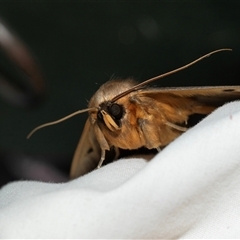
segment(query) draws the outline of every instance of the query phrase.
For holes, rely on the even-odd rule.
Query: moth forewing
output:
[[[191,99],[198,103],[202,106],[206,105],[207,106],[211,105],[214,106],[219,106],[229,101],[239,99],[240,93],[240,86],[205,86],[201,87],[191,87],[163,88],[147,89],[141,90],[141,94],[146,97],[147,96],[162,102],[169,102],[179,104],[183,104],[183,99],[187,100],[189,103],[189,99]],[[182,99],[182,102],[178,100]]]
[[[90,123],[89,118],[88,118],[86,122],[80,139],[74,154],[71,166],[70,175],[71,178],[75,178],[79,176],[83,175],[93,170],[97,165],[100,159],[101,154],[101,150],[92,126]]]

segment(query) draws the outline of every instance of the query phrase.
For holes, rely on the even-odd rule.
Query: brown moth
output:
[[[117,153],[119,149],[138,149],[142,147],[159,150],[187,130],[186,124],[190,116],[194,114],[208,114],[218,107],[226,102],[240,98],[240,86],[191,87],[175,88],[159,88],[147,87],[147,84],[184,69],[209,56],[217,52],[224,51],[231,51],[231,49],[219,49],[203,56],[192,62],[182,67],[150,79],[138,84],[133,79],[120,80],[122,79],[111,80],[102,85],[93,96],[89,103],[88,109],[81,110],[59,120],[41,125],[33,130],[28,136],[29,137],[38,129],[61,122],[75,115],[85,112],[89,113],[82,135],[80,139],[73,158],[70,174],[71,178],[75,178],[101,166],[105,158],[105,152],[114,147]]]

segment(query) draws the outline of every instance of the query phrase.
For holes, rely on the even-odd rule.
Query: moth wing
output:
[[[176,108],[192,108],[191,110],[196,113],[208,114],[213,109],[222,105],[227,102],[233,101],[239,99],[240,99],[240,86],[215,86],[213,87],[200,87],[166,88],[159,88],[145,89],[138,91],[141,96],[148,97],[152,98],[159,102],[171,105]]]
[[[75,178],[85,174],[93,170],[97,165],[101,157],[99,144],[97,141],[93,128],[90,123],[89,119],[87,119],[81,136],[74,154],[71,166],[70,174],[70,178]]]
[[[211,86],[207,87],[186,87],[180,88],[182,87],[174,88],[156,88],[144,89],[139,91],[140,94],[146,96],[156,99],[156,100],[168,103],[171,102],[175,102],[176,106],[177,105],[185,102],[175,101],[179,99],[184,99],[193,100],[204,106],[210,105],[214,107],[217,107],[227,102],[233,101],[239,99],[240,99],[240,86]]]
[[[154,146],[152,139],[158,139],[159,137],[160,146],[165,146],[173,140],[189,127],[192,124],[189,124],[190,117],[196,115],[194,114],[206,115],[210,113],[216,108],[229,101],[240,99],[240,86],[225,86],[223,87],[197,87],[175,88],[148,88],[139,90],[131,94],[132,101],[138,106],[137,109],[138,116],[143,116],[141,125],[141,129],[145,135],[152,135],[152,138],[145,137],[145,146],[149,145],[148,149]],[[152,133],[157,133],[156,136]]]

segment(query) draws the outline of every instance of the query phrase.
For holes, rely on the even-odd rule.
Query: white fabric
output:
[[[240,102],[233,102],[218,109],[193,128],[174,141],[152,160],[149,164],[140,159],[120,160],[75,180],[62,184],[22,181],[11,183],[2,188],[0,192],[0,238],[133,238],[137,239],[148,238],[240,238]]]

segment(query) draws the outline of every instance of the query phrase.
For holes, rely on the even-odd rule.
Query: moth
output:
[[[206,115],[210,113],[219,106],[228,101],[236,100],[240,98],[240,86],[224,86],[202,87],[160,88],[150,87],[150,83],[186,68],[215,53],[222,51],[231,51],[231,49],[220,49],[209,53],[184,66],[145,81],[139,84],[132,79],[128,79],[124,80],[120,79],[111,80],[102,85],[93,96],[90,101],[87,109],[77,111],[59,120],[41,125],[34,129],[28,136],[29,137],[36,131],[41,128],[58,123],[83,112],[88,112],[89,115],[84,127],[82,134],[73,157],[70,173],[70,178],[75,178],[101,166],[105,158],[105,153],[113,147],[117,153],[121,149],[138,149],[142,147],[149,149],[156,149],[159,151],[188,129],[187,124],[189,117],[194,114],[202,114]]]

